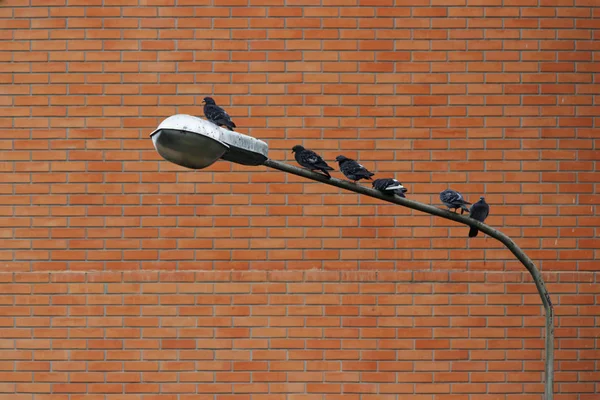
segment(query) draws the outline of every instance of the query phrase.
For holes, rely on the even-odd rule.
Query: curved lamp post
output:
[[[262,165],[309,179],[385,201],[474,227],[505,245],[530,273],[534,281],[545,310],[545,400],[553,400],[554,370],[554,332],[553,305],[541,274],[533,262],[510,237],[485,224],[462,215],[394,195],[390,196],[370,188],[334,178],[328,178],[321,174],[273,160],[268,158],[268,144],[255,138],[232,131],[228,131],[200,118],[183,114],[178,114],[165,119],[150,136],[158,153],[168,161],[192,169],[203,169],[222,159],[239,164],[256,166]]]

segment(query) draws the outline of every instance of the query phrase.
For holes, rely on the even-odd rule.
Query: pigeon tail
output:
[[[233,124],[233,121],[222,119],[218,119],[220,120],[211,121],[214,123],[219,126],[223,126],[232,131],[233,131],[236,126],[234,122]]]
[[[327,171],[326,169],[322,168],[318,169],[313,171],[321,171],[329,180],[331,177],[331,176]],[[333,170],[332,168],[331,170]]]
[[[479,231],[478,230],[477,228],[473,227],[471,227],[469,233],[469,237],[475,237],[477,236]]]
[[[318,163],[313,166],[314,170],[328,171],[332,171],[335,169],[327,165],[324,161]]]
[[[373,180],[371,177],[375,175],[375,173],[370,172],[366,170],[363,171],[359,171],[356,175],[357,177],[361,177],[358,179],[362,179]]]

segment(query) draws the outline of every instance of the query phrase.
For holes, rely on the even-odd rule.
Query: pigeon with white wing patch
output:
[[[372,187],[377,190],[381,192],[389,195],[393,195],[395,194],[401,197],[406,197],[405,194],[408,190],[397,180],[393,178],[380,178],[382,179],[377,179],[372,183]]]

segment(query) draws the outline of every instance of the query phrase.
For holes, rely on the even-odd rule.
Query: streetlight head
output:
[[[152,135],[152,141],[157,152],[166,160],[176,164],[182,166],[192,169],[202,169],[211,165],[219,159],[227,150],[228,146],[210,137],[191,132],[174,129],[160,129]]]
[[[225,160],[244,165],[261,165],[267,160],[268,146],[265,142],[237,132],[225,130],[210,122],[197,117],[183,114],[178,114],[165,119],[150,136],[157,152],[166,160],[181,166],[193,169],[202,169],[211,165],[220,158]]]

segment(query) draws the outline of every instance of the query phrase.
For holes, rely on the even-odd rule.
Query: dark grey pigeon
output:
[[[479,221],[483,223],[489,214],[490,207],[485,201],[484,196],[481,196],[479,201],[473,204],[470,210],[469,217]],[[470,227],[469,237],[476,237],[478,233],[478,229],[474,227]]]
[[[223,108],[219,107],[211,97],[206,97],[203,99],[204,109],[204,114],[207,119],[218,126],[225,126],[229,130],[233,131],[236,126],[231,119],[229,115]]]
[[[465,205],[472,204],[463,199],[462,195],[458,192],[451,189],[447,189],[440,193],[440,199],[444,205],[449,209],[455,209],[455,213],[458,208],[461,208],[461,215],[465,211],[469,212],[469,208]]]
[[[372,184],[373,188],[386,194],[392,195],[395,194],[401,197],[406,197],[404,193],[408,191],[398,180],[391,178],[383,178],[381,179],[376,179]]]
[[[317,154],[314,151],[307,149],[300,145],[297,145],[292,148],[292,153],[295,153],[294,156],[299,165],[312,171],[322,171],[329,179],[332,176],[326,171],[331,171],[335,170],[331,167]]]
[[[372,180],[371,176],[375,174],[370,172],[363,166],[354,160],[348,158],[342,155],[336,156],[336,160],[339,164],[340,169],[343,174],[354,183],[362,179]]]

